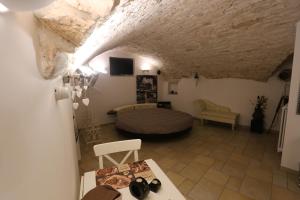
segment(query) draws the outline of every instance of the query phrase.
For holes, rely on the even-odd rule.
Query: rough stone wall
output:
[[[162,72],[168,78],[178,78],[190,76],[196,72],[208,78],[221,78],[230,77],[252,79],[262,81],[267,80],[286,57],[293,52],[295,31],[295,23],[300,20],[300,0],[246,0],[242,1],[234,0],[131,0],[121,1],[119,5],[104,23],[100,23],[92,34],[79,50],[84,49],[92,49],[87,57],[91,58],[108,50],[119,47],[158,58],[162,64]],[[78,34],[82,39],[92,25],[88,20],[82,25],[83,29],[74,27],[72,34],[64,33],[70,30],[61,27],[69,27],[73,19],[80,24],[75,16],[69,15],[67,20],[62,20],[58,17],[53,17],[50,21],[45,17],[37,17],[60,35],[76,45],[80,43],[79,39],[74,39],[70,35]],[[58,23],[59,27],[53,27]]]
[[[81,11],[72,6],[63,0],[60,0],[53,3],[49,6],[36,12],[35,11],[35,15],[43,25],[47,27],[51,30],[59,35],[71,43],[75,46],[79,46],[83,40],[85,36],[90,29],[95,23],[95,19],[89,13]]]
[[[47,79],[53,77],[53,75],[57,74],[57,71],[60,70],[57,62],[57,58],[62,54],[60,53],[74,53],[75,50],[74,45],[65,40],[60,36],[47,29],[44,25],[40,24],[39,25],[37,30],[38,40],[37,58],[39,69],[39,70],[42,76]]]
[[[96,5],[97,0],[58,0],[47,7],[37,11],[35,13],[38,23],[38,40],[39,44],[38,57],[40,72],[44,78],[52,78],[56,71],[58,59],[63,53],[74,53],[76,47],[79,47],[85,40],[88,37],[93,26],[104,22],[105,17],[109,15],[114,2],[111,0],[103,0]]]

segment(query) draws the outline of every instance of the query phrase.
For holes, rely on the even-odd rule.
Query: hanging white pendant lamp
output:
[[[79,105],[79,103],[78,102],[74,102],[73,105],[73,107],[76,111],[78,109]]]
[[[85,106],[88,106],[89,104],[89,98],[83,98],[82,101]]]
[[[76,94],[79,99],[82,95],[82,90],[77,90],[76,93]]]

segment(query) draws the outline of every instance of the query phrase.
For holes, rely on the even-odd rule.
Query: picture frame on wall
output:
[[[137,75],[136,77],[137,95],[137,103],[156,103],[157,101],[157,76],[153,75]]]

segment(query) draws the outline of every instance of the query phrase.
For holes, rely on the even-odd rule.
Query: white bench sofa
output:
[[[216,121],[217,122],[227,123],[232,125],[232,129],[233,131],[236,127],[238,123],[239,114],[237,113],[231,112],[230,108],[224,106],[218,105],[208,100],[203,99],[199,99],[194,102],[196,107],[196,118],[200,119],[202,125],[204,124],[204,120]]]

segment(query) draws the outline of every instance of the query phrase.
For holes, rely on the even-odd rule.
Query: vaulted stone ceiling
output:
[[[43,27],[57,34],[75,48],[90,43],[93,47],[86,57],[91,58],[108,50],[119,48],[139,54],[148,55],[161,60],[163,74],[169,78],[178,78],[191,76],[195,72],[209,78],[223,78],[227,77],[242,78],[264,81],[268,79],[284,59],[293,52],[296,22],[300,20],[300,0],[294,0],[161,0],[97,0],[59,0],[48,7],[37,12],[36,15]],[[56,51],[64,51],[63,47]]]

